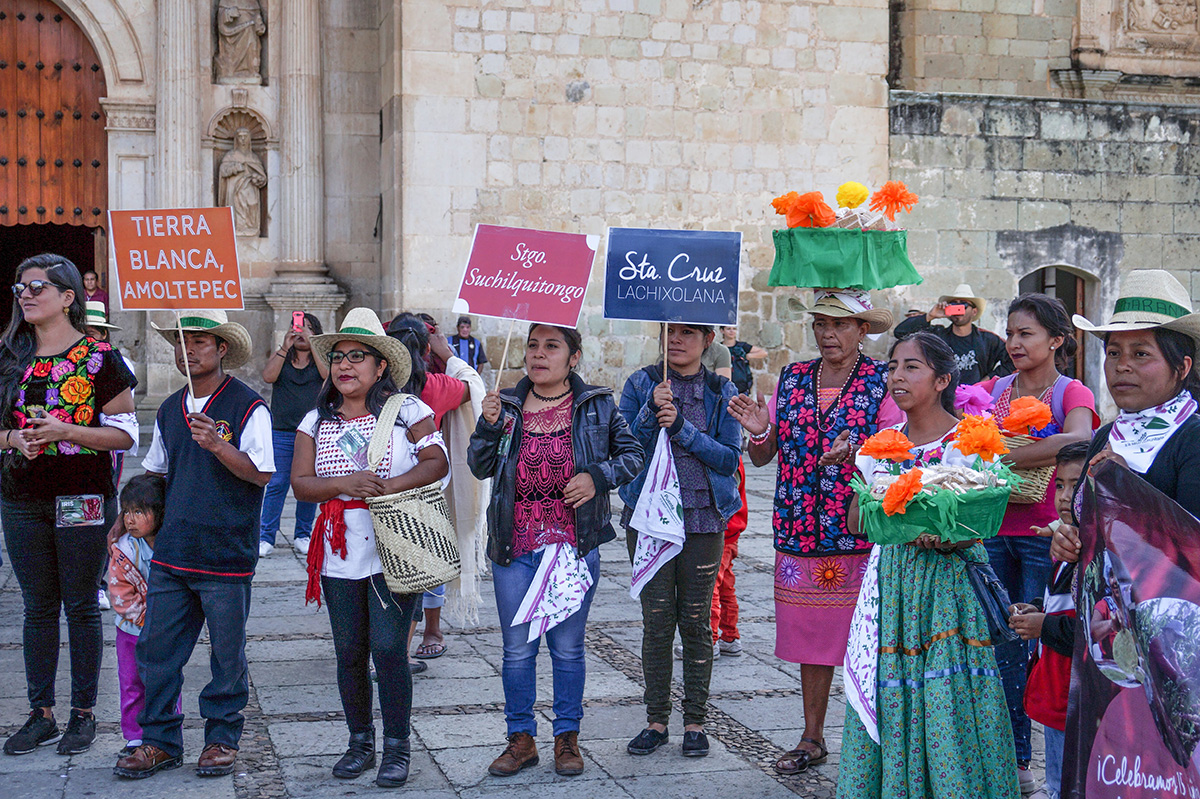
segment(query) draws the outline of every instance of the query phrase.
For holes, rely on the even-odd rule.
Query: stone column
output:
[[[292,311],[305,310],[319,317],[327,330],[333,329],[335,313],[345,302],[346,295],[330,277],[324,261],[324,191],[322,153],[321,13],[319,0],[288,0],[281,4],[282,22],[280,93],[280,135],[281,153],[279,214],[281,254],[275,277],[265,298],[275,312],[275,330],[286,330],[290,325]]]
[[[200,104],[198,100],[200,69],[197,38],[200,30],[199,4],[193,0],[158,0],[157,11],[159,73],[156,100],[156,144],[157,208],[197,207],[201,205],[200,128]]]

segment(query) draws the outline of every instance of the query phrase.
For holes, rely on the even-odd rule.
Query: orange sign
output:
[[[232,209],[221,207],[193,209],[159,209],[136,211],[109,211],[109,226],[116,272],[116,293],[122,310],[242,310],[243,306]]]

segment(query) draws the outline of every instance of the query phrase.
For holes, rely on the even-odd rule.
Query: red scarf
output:
[[[306,590],[306,605],[314,601],[321,606],[321,595],[320,578],[323,566],[325,551],[325,538],[329,541],[331,550],[345,560],[347,552],[344,512],[349,509],[368,509],[367,503],[362,500],[343,500],[335,497],[321,504],[320,508],[321,512],[314,525],[314,532],[321,531],[320,536],[314,535],[307,557],[308,580]]]

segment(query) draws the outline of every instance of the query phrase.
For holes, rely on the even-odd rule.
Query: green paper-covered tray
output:
[[[920,284],[922,280],[909,258],[907,251],[907,230],[879,231],[836,228],[797,228],[773,230],[776,253],[768,285],[808,288],[858,288],[873,290]]]
[[[921,492],[909,502],[905,513],[889,516],[883,511],[882,500],[873,498],[868,487],[860,477],[855,477],[851,484],[859,497],[860,530],[872,544],[904,544],[916,539],[922,532],[937,535],[946,543],[993,537],[998,533],[1006,511],[1012,485],[978,489],[961,494],[948,490],[942,490],[935,493]]]

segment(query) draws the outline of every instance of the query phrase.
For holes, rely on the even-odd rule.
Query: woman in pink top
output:
[[[1036,397],[1050,406],[1054,417],[1050,425],[1032,433],[1038,440],[1016,449],[1004,458],[1009,465],[1018,468],[1053,466],[1059,449],[1072,442],[1089,440],[1099,423],[1092,392],[1083,384],[1060,373],[1077,348],[1072,322],[1061,300],[1033,292],[1019,296],[1009,305],[1006,348],[1016,370],[1012,375],[990,379],[978,384],[992,393],[995,418],[1002,420],[1008,415],[1010,403],[1020,397]],[[1050,572],[1049,539],[1036,536],[1034,527],[1045,527],[1057,517],[1052,480],[1042,501],[1032,504],[1009,504],[999,535],[984,542],[991,564],[1013,602],[1025,602],[1042,595]],[[1027,642],[1017,641],[995,647],[1012,723],[1019,776],[1024,793],[1031,793],[1037,786],[1027,766],[1031,758],[1030,721],[1024,710],[1023,699],[1029,650]]]

